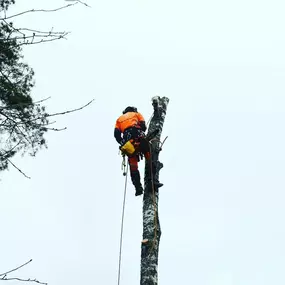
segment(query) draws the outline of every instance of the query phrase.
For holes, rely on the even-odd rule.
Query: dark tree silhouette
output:
[[[23,52],[22,47],[26,45],[31,45],[44,43],[65,38],[69,34],[68,32],[40,31],[36,29],[32,29],[15,27],[13,19],[27,13],[46,12],[55,12],[75,5],[80,3],[89,6],[81,1],[76,1],[64,6],[50,10],[37,10],[33,9],[12,15],[8,15],[8,9],[10,5],[15,4],[15,0],[0,0],[0,171],[7,169],[9,164],[17,168],[21,173],[25,175],[10,159],[17,153],[23,154],[27,153],[33,156],[43,147],[47,146],[45,137],[45,133],[50,130],[57,131],[62,130],[50,126],[54,121],[50,122],[50,117],[57,115],[61,115],[76,111],[86,106],[72,110],[62,112],[55,114],[49,114],[43,104],[46,99],[36,102],[31,98],[31,92],[34,86],[34,71],[23,59]]]

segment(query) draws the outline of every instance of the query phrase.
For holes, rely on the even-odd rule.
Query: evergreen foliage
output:
[[[7,169],[9,163],[9,159],[17,153],[23,154],[27,152],[34,156],[42,146],[46,146],[44,135],[47,130],[48,120],[48,115],[45,110],[45,108],[38,103],[34,102],[31,96],[31,92],[34,85],[34,72],[32,68],[23,61],[22,40],[17,29],[14,26],[12,22],[0,17],[0,171]],[[0,11],[5,12],[2,10],[7,10],[10,5],[16,2],[13,0],[0,0]]]

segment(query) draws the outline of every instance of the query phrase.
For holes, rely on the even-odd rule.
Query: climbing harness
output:
[[[153,114],[152,114],[148,121],[146,125],[147,127],[147,129],[149,125],[152,118],[153,118]]]

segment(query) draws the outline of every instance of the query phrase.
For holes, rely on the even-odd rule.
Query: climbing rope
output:
[[[154,115],[152,114],[148,121],[146,125],[148,129],[151,119],[152,119]]]
[[[123,159],[121,169],[123,171],[123,175],[126,176],[127,174],[127,167],[126,160],[126,156],[127,155],[123,154]]]
[[[119,258],[118,275],[118,285],[120,285],[121,266],[121,264],[122,249],[123,233],[124,219],[125,207],[126,197],[127,181],[128,165],[127,163],[126,170],[124,173],[125,177],[126,177],[125,180],[124,194],[123,203],[122,213],[121,222],[121,228],[120,241]]]
[[[151,250],[150,249],[149,254],[151,253],[155,245],[156,240],[157,236],[158,224],[156,201],[153,170],[152,159],[152,152],[151,141],[158,141],[160,144],[160,151],[162,150],[162,146],[167,138],[167,136],[162,143],[160,140],[158,140],[154,139],[149,142],[150,148],[150,170],[152,185],[152,197],[154,212],[154,238],[153,238]],[[122,212],[121,223],[120,244],[119,255],[118,276],[118,280],[117,284],[120,285],[121,270],[122,248],[123,237],[124,217],[125,209],[126,197],[128,166],[128,165],[125,160],[125,156],[123,156],[123,160],[122,165],[123,174],[126,178],[125,179],[124,194]]]

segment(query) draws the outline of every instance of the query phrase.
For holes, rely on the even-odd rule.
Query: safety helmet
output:
[[[124,109],[126,110],[123,110],[123,114],[126,114],[128,112],[137,112],[137,108],[132,106],[129,106]]]

